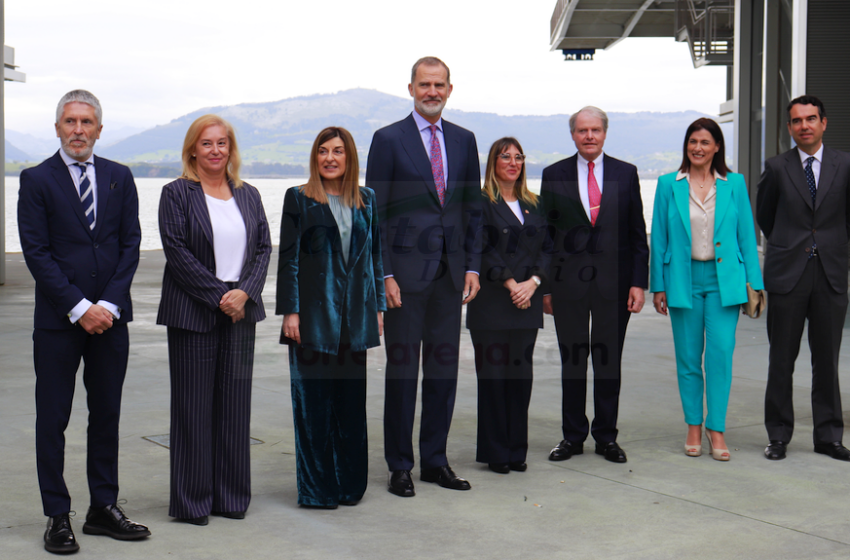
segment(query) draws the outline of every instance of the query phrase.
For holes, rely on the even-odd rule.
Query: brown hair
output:
[[[505,137],[494,142],[490,149],[485,172],[485,178],[484,185],[482,189],[493,203],[497,202],[500,197],[500,190],[495,171],[496,161],[499,155],[513,145],[520,153],[524,153],[517,139],[510,137]],[[514,186],[514,193],[518,199],[532,206],[537,206],[537,196],[532,192],[528,190],[526,179],[526,175],[525,162],[520,168],[520,172]]]
[[[697,131],[702,130],[706,130],[711,134],[719,149],[714,156],[710,167],[710,171],[719,173],[721,175],[725,176],[731,171],[725,161],[725,145],[722,131],[719,126],[714,120],[707,118],[699,118],[690,125],[686,132],[683,148],[683,160],[679,170],[682,172],[689,172],[691,164],[688,155],[688,143],[692,134]]]
[[[228,154],[228,161],[226,169],[227,178],[233,182],[234,188],[241,188],[244,182],[238,177],[241,164],[234,128],[229,122],[217,115],[207,114],[198,118],[190,125],[185,137],[182,152],[182,173],[181,177],[196,182],[201,182],[197,170],[197,161],[193,154],[195,146],[204,130],[210,126],[220,125],[226,130],[229,145]]]
[[[365,207],[361,197],[359,182],[359,165],[355,142],[350,132],[341,127],[327,127],[320,132],[314,142],[310,154],[310,176],[308,182],[300,188],[306,196],[322,204],[328,204],[328,198],[322,182],[322,178],[319,172],[318,157],[319,147],[333,138],[338,138],[342,140],[346,158],[346,166],[341,182],[341,195],[342,203],[348,207],[361,209]]]

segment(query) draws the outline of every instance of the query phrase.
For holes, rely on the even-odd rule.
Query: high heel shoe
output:
[[[686,443],[684,447],[685,453],[688,456],[693,457],[697,457],[701,456],[702,452],[702,448],[701,444],[693,445],[689,445]]]
[[[691,457],[697,457],[701,456],[702,452],[701,440],[702,438],[702,429],[700,424],[700,443],[693,445],[688,445],[686,437],[686,442],[684,446],[685,454]],[[690,431],[691,426],[688,430]]]
[[[712,456],[712,458],[718,461],[729,461],[731,457],[728,448],[717,448],[713,446],[711,437],[711,433],[713,431],[706,428],[706,434],[708,441],[709,447],[709,451]]]

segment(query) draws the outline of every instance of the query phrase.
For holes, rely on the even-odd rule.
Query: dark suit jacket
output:
[[[802,275],[813,242],[817,243],[818,256],[830,284],[837,293],[846,293],[848,285],[848,240],[850,233],[850,155],[825,146],[814,208],[797,147],[767,160],[758,186],[757,201],[757,220],[767,239],[764,263],[764,281],[767,291],[784,294],[792,290]]]
[[[97,187],[96,223],[93,231],[89,228],[78,192],[64,162],[58,153],[40,164],[21,173],[18,209],[18,222],[22,248],[28,267],[36,281],[35,327],[47,329],[72,329],[68,314],[84,297],[93,302],[104,300],[114,304],[121,310],[120,317],[114,324],[124,324],[132,320],[131,283],[138,264],[141,234],[138,216],[138,197],[132,174],[127,167],[99,157],[94,158]]]
[[[393,275],[402,292],[421,292],[440,274],[439,265],[444,242],[448,258],[449,273],[458,291],[463,289],[466,271],[479,271],[480,255],[474,246],[480,218],[480,171],[476,141],[472,132],[442,120],[448,170],[446,181],[446,204],[440,206],[428,156],[412,114],[405,119],[376,131],[370,148],[366,173],[366,185],[375,191],[381,219],[381,240],[384,275]]]
[[[157,324],[199,332],[208,332],[214,327],[221,297],[229,290],[228,286],[216,277],[212,224],[201,184],[182,178],[163,186],[159,209],[159,228],[166,260]],[[238,287],[250,297],[245,306],[245,321],[257,322],[266,318],[261,296],[265,282],[271,251],[270,231],[260,196],[254,186],[244,183],[242,188],[230,187],[246,226],[247,238],[246,260],[240,275]]]
[[[627,299],[630,287],[648,288],[648,248],[639,181],[636,167],[606,155],[603,161],[603,179],[601,205],[595,226],[591,227],[590,221],[581,203],[579,192],[577,154],[543,169],[541,188],[541,207],[549,223],[555,246],[551,269],[552,292],[563,298],[577,299],[586,295],[590,281],[595,281],[603,296],[609,299]]]
[[[349,331],[351,350],[357,352],[381,345],[378,333],[377,312],[386,310],[377,208],[374,192],[362,186],[361,193],[365,208],[353,209],[351,241],[347,265],[342,257],[339,229],[328,204],[322,204],[304,195],[299,187],[289,189],[285,194],[279,250],[276,315],[299,313],[301,346],[324,353],[336,355],[340,347],[340,338],[343,322]],[[283,338],[282,342],[295,342]]]
[[[521,224],[503,198],[494,203],[483,194],[483,240],[480,279],[480,291],[474,300],[467,305],[467,328],[486,330],[533,329],[543,327],[542,297],[548,291],[547,282],[552,246],[551,239],[548,235],[546,221],[537,207],[530,206],[520,201],[525,222]],[[536,274],[543,282],[532,296],[530,308],[523,310],[519,309],[511,302],[510,293],[502,284],[512,277],[517,283],[527,280]]]

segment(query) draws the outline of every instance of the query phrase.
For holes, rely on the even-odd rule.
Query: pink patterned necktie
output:
[[[430,162],[433,176],[436,187],[437,193],[441,206],[445,206],[445,201],[446,187],[443,168],[442,154],[440,144],[437,135],[437,128],[435,124],[429,127],[431,132],[430,153]]]
[[[601,194],[594,173],[594,168],[595,164],[592,162],[588,162],[588,178],[587,182],[588,186],[588,197],[589,201],[591,223],[594,227],[599,212],[601,200]]]

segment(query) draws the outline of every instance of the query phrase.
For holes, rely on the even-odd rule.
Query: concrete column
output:
[[[764,20],[764,0],[735,0],[734,61],[735,74],[733,83],[735,107],[734,112],[734,134],[736,139],[735,170],[744,175],[750,193],[751,205],[755,207],[756,187],[761,172],[762,158],[762,145],[761,120],[763,28]],[[760,232],[756,226],[757,237]]]

